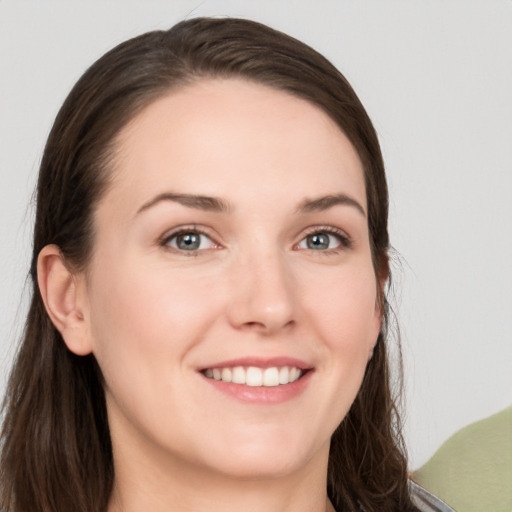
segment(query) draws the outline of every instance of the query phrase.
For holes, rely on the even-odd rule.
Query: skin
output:
[[[309,511],[333,510],[325,495],[329,440],[356,396],[381,325],[366,215],[366,195],[361,163],[352,145],[330,118],[317,107],[281,91],[239,80],[206,80],[174,92],[155,101],[126,126],[119,136],[112,183],[96,209],[94,252],[86,274],[69,273],[55,245],[44,248],[39,259],[39,283],[47,309],[70,350],[78,354],[94,353],[103,372],[117,479],[110,511],[144,511],[182,510]],[[312,370],[303,392],[279,404],[244,402],[220,392],[198,371],[217,362],[243,357],[279,357],[294,357],[306,362]],[[178,201],[157,198],[167,193],[218,197],[227,207],[221,212]],[[200,249],[186,252],[178,247],[175,232],[203,232]],[[342,194],[346,201],[303,209],[306,203],[332,194]],[[314,232],[329,242],[326,248],[311,248]]]

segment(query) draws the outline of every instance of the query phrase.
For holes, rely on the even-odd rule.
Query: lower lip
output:
[[[231,383],[226,382],[209,378],[201,374],[202,378],[215,389],[244,403],[265,404],[279,404],[292,399],[300,395],[306,388],[314,371],[310,370],[298,380],[288,384],[267,387],[263,386],[253,387],[241,384]]]

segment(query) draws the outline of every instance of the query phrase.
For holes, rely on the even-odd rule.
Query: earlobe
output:
[[[388,255],[386,254],[380,258],[377,275],[377,293],[374,316],[374,341],[369,348],[368,357],[368,362],[372,359],[375,347],[379,339],[386,310],[386,295],[385,290],[390,276],[389,261]]]
[[[69,350],[78,355],[88,355],[92,349],[88,333],[88,328],[84,314],[84,300],[79,288],[82,286],[81,277],[71,272],[66,265],[60,249],[55,245],[48,245],[43,248],[38,256],[37,271],[39,290],[47,312],[53,324],[61,334]]]

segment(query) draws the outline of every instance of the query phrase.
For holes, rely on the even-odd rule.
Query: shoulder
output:
[[[450,506],[419,485],[412,481],[409,481],[410,492],[412,501],[417,508],[419,512],[456,512]]]
[[[442,497],[456,509],[465,510],[503,510],[512,511],[512,443],[512,406],[489,417],[466,426],[451,436],[424,465],[413,473],[413,479]]]

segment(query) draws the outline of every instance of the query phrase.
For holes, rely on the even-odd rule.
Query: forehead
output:
[[[197,82],[157,99],[136,116],[121,132],[117,141],[117,155],[113,176],[113,193],[133,195],[127,202],[160,193],[166,189],[221,197],[235,193],[242,199],[244,192],[258,191],[262,199],[266,197],[272,200],[296,196],[329,194],[335,192],[352,192],[365,206],[366,202],[362,166],[357,153],[348,139],[330,117],[318,107],[307,101],[277,89],[243,80],[230,79],[216,80],[211,79]]]

